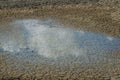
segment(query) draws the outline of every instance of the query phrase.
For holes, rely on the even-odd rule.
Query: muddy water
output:
[[[115,38],[101,33],[101,34],[90,32],[79,30],[63,26],[62,26],[56,21],[51,19],[44,21],[33,19],[25,19],[21,20],[17,20],[13,21],[6,25],[0,25],[0,48],[1,54],[6,54],[4,53],[9,52],[10,56],[6,59],[9,61],[9,59],[16,57],[20,60],[31,61],[29,62],[38,63],[67,63],[71,62],[84,63],[98,63],[103,61],[112,60],[112,59],[105,56],[105,55],[109,55],[109,52],[116,51],[120,51],[120,38]]]

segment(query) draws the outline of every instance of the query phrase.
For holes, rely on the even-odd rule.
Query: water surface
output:
[[[23,19],[21,20],[17,20],[13,21],[7,25],[1,25],[0,28],[0,50],[2,54],[5,54],[5,52],[9,52],[12,56],[9,56],[8,61],[11,57],[12,58],[16,57],[21,60],[26,60],[31,61],[35,63],[42,62],[68,62],[70,61],[87,63],[94,62],[98,62],[104,60],[110,60],[103,55],[108,54],[110,53],[108,52],[116,51],[120,50],[120,38],[115,38],[101,33],[101,34],[79,30],[76,30],[76,29],[63,26],[62,26],[56,21],[51,19],[44,21],[33,19]]]

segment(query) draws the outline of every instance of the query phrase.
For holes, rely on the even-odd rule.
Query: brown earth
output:
[[[3,60],[6,59],[9,54],[7,55],[0,55],[1,60],[0,61],[0,80],[119,80],[120,78],[120,63],[116,61],[117,62],[105,62],[101,64],[97,65],[96,64],[90,65],[89,64],[83,65],[79,65],[79,63],[71,63],[69,66],[68,64],[65,68],[65,65],[61,65],[64,66],[63,68],[58,65],[51,65],[53,64],[45,65],[38,65],[32,64],[29,62],[21,62],[16,58],[12,59],[8,61]]]
[[[120,37],[120,10],[118,7],[108,6],[98,6],[89,4],[85,5],[80,5],[82,4],[78,5],[73,5],[53,6],[45,6],[41,8],[30,9],[28,8],[20,8],[8,9],[4,9],[0,10],[0,22],[6,22],[6,20],[10,20],[9,21],[17,19],[36,18],[42,19],[53,18],[57,20],[62,24],[67,26],[76,27],[76,29],[81,29],[89,31],[93,31],[97,33],[102,33],[116,37]],[[0,79],[3,80],[120,80],[120,63],[115,60],[112,63],[108,61],[99,65],[91,65],[93,66],[87,65],[83,65],[79,66],[76,64],[72,64],[65,68],[61,68],[54,65],[34,65],[29,62],[18,62],[20,61],[16,58],[9,61],[10,62],[3,60],[6,59],[9,54],[8,55],[4,55],[0,54]],[[112,52],[111,54],[114,59],[119,59],[119,55],[118,57],[120,51],[116,51],[114,56]],[[26,67],[24,68],[18,69],[20,68],[14,68],[13,64],[20,66],[24,65]],[[77,68],[78,66],[78,70],[77,71],[73,68]]]
[[[38,18],[42,19],[49,18],[53,18],[57,20],[63,24],[67,26],[77,27],[75,28],[79,29],[83,29],[84,30],[97,32],[107,34],[116,37],[120,37],[120,8],[116,7],[101,6],[90,5],[92,4],[83,5],[79,4],[81,5],[74,5],[52,6],[44,6],[41,8],[32,9],[26,8],[10,9],[8,9],[0,10],[0,21],[10,20],[12,19],[29,18]]]
[[[8,8],[6,9],[11,8],[22,8],[20,7],[24,8],[22,7],[34,8],[43,6],[52,5],[63,5],[78,4],[89,4],[87,3],[91,4],[104,5],[110,6],[113,5],[119,6],[120,8],[120,1],[118,0],[0,0],[0,9]]]

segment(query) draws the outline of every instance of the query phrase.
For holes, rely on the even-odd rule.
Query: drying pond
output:
[[[109,55],[110,52],[119,51],[120,51],[120,38],[116,38],[103,34],[101,34],[90,32],[80,30],[76,30],[76,29],[63,26],[62,26],[54,20],[51,19],[44,21],[33,19],[25,19],[21,20],[16,20],[4,25],[0,25],[0,54],[3,55],[7,53],[11,54],[5,59],[8,61],[13,58],[17,57],[17,59],[21,60],[28,61],[32,62],[36,64],[41,63],[64,63],[75,62],[84,64],[93,63],[97,63],[109,60],[110,61],[114,59],[105,56],[108,55]]]

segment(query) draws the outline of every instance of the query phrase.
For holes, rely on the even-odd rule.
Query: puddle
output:
[[[15,56],[19,58],[20,59],[24,59],[29,61],[36,62],[40,61],[43,62],[48,60],[48,62],[54,60],[59,62],[59,60],[68,61],[75,61],[80,62],[78,61],[88,62],[92,62],[96,60],[100,60],[102,61],[104,57],[103,55],[108,53],[111,51],[120,50],[120,38],[116,38],[112,37],[102,34],[100,34],[89,32],[77,30],[72,28],[66,27],[60,25],[55,21],[51,19],[44,21],[33,19],[27,19],[25,20],[17,20],[10,23],[7,26],[5,25],[0,26],[1,30],[0,31],[0,51],[3,55],[6,52],[11,52],[9,53],[13,56],[8,57],[11,58]]]

